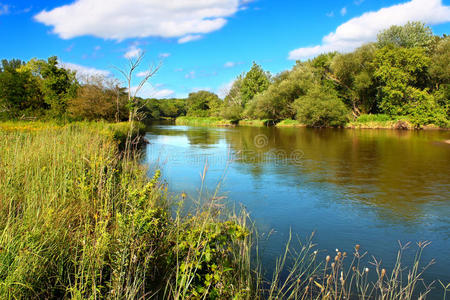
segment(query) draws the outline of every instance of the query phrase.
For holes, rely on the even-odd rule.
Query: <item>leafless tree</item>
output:
[[[136,118],[140,109],[147,104],[141,101],[137,98],[137,95],[147,82],[155,75],[162,65],[162,59],[156,64],[151,64],[145,73],[145,76],[141,80],[138,85],[133,89],[132,84],[134,74],[137,69],[141,64],[145,55],[145,52],[141,52],[137,57],[130,58],[128,61],[128,66],[124,69],[116,68],[124,77],[126,81],[128,90],[129,122],[130,128],[127,137],[125,148],[127,154],[131,148],[132,140],[132,134],[134,130]]]

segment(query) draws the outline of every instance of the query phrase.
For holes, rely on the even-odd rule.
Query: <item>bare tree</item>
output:
[[[138,112],[146,103],[141,101],[136,97],[138,93],[149,80],[149,79],[155,75],[162,65],[162,60],[160,60],[158,64],[151,64],[147,70],[145,75],[139,83],[134,89],[132,86],[132,81],[134,74],[137,69],[141,64],[145,55],[145,52],[141,52],[136,58],[130,58],[128,62],[128,67],[125,69],[116,68],[124,77],[126,80],[128,91],[129,122],[130,128],[127,137],[125,148],[125,152],[128,153],[131,148],[132,140],[132,134],[134,130],[135,123]]]

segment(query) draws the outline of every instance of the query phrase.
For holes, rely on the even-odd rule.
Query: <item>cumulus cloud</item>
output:
[[[200,35],[188,35],[183,37],[179,39],[178,38],[178,43],[181,44],[182,44],[193,41],[201,39],[204,36]]]
[[[140,90],[136,96],[141,97],[145,99],[148,98],[155,98],[160,99],[173,97],[175,93],[175,91],[168,89],[160,89],[158,88],[163,86],[158,84],[154,86],[153,86],[149,84],[145,84]],[[132,94],[136,91],[137,87],[138,86],[133,86],[135,87],[131,87]]]
[[[125,58],[129,59],[138,57],[142,52],[142,49],[137,47],[136,45],[132,45],[127,51],[124,55]]]
[[[154,36],[168,38],[176,38],[185,37],[184,41],[188,40],[187,36],[196,36],[220,29],[227,23],[227,18],[234,15],[242,5],[248,4],[248,0],[188,0],[178,1],[156,0],[77,0],[71,4],[60,6],[48,11],[42,11],[35,16],[36,20],[48,26],[53,26],[53,32],[65,40],[79,36],[90,35],[106,39],[122,40],[128,38],[140,38]]]
[[[388,28],[393,25],[403,25],[410,21],[420,21],[429,24],[437,24],[450,22],[450,6],[444,6],[441,0],[413,0],[408,2],[381,9],[375,12],[368,12],[359,17],[353,18],[339,26],[336,31],[329,34],[323,38],[322,44],[310,47],[304,47],[293,50],[289,54],[289,59],[294,60],[309,58],[320,54],[332,51],[337,51],[346,52],[351,51],[365,43],[375,41],[377,35],[380,31]]]
[[[345,16],[347,13],[347,9],[348,8],[344,7],[340,10],[340,14],[343,16]]]
[[[107,77],[111,75],[110,71],[98,69],[91,67],[84,66],[72,63],[64,62],[60,61],[58,64],[60,67],[74,71],[76,71],[77,77],[80,78],[87,76],[105,76]]]

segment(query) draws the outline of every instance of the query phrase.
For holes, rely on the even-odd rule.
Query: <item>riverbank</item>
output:
[[[424,130],[447,130],[450,128],[444,128],[432,124],[416,127],[407,117],[401,117],[393,119],[385,115],[361,115],[359,118],[346,124],[343,128],[352,129],[384,129],[407,130],[415,130],[419,129]],[[184,117],[177,117],[175,121],[176,125],[199,126],[239,126],[262,127],[276,126],[277,127],[305,127],[307,126],[296,120],[288,119],[279,121],[266,119],[260,120],[243,120],[235,121],[212,117]]]
[[[287,240],[287,252],[279,259],[273,279],[263,278],[262,267],[251,250],[257,243],[245,211],[237,216],[225,210],[217,194],[198,199],[201,204],[188,215],[181,215],[182,202],[197,199],[185,199],[184,195],[170,200],[166,186],[160,179],[160,172],[156,171],[148,176],[148,170],[141,165],[139,151],[123,155],[121,148],[128,131],[128,123],[73,123],[65,125],[54,123],[0,122],[0,158],[0,298],[36,299],[87,298],[144,298],[150,295],[164,299],[191,299],[195,298],[230,299],[268,299],[293,298],[310,299],[332,295],[334,299],[343,299],[352,293],[369,293],[376,295],[389,292],[396,298],[411,299],[422,273],[411,267],[403,272],[415,271],[408,281],[398,282],[402,275],[400,263],[392,271],[383,271],[382,266],[375,268],[361,259],[363,251],[357,244],[351,254],[338,251],[333,259],[321,255],[311,239],[299,246]],[[379,271],[377,282],[370,282],[366,277]],[[173,201],[179,209],[173,217],[171,213]],[[419,253],[425,248],[424,244],[418,248]],[[281,279],[280,274],[288,274],[287,278]]]

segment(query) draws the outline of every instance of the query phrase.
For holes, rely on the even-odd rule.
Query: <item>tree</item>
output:
[[[317,79],[318,75],[314,71],[314,69],[309,62],[305,63],[298,62],[290,72],[284,72],[274,78],[274,82],[270,85],[268,89],[263,92],[256,95],[247,105],[244,115],[248,118],[273,119],[278,120],[292,118],[295,116],[295,110],[292,106],[293,102],[299,97],[306,94],[307,92]]]
[[[385,30],[380,32],[377,37],[377,43],[379,48],[382,48],[386,46],[391,45],[398,47],[412,48],[417,47],[425,48],[428,50],[431,45],[433,41],[433,34],[431,28],[420,22],[409,22],[403,26],[397,26],[395,25]]]
[[[331,71],[327,76],[338,85],[338,90],[343,98],[346,99],[355,117],[359,116],[361,112],[366,113],[377,113],[376,98],[376,81],[374,77],[374,68],[372,63],[375,55],[376,48],[374,44],[367,44],[350,53],[335,55],[330,66]]]
[[[30,115],[34,115],[46,107],[42,99],[42,95],[40,90],[39,83],[37,80],[29,70],[20,70],[25,65],[22,61],[13,59],[12,61],[3,60],[0,69],[0,113],[6,114],[6,116],[12,118]]]
[[[189,96],[186,101],[187,115],[189,116],[202,117],[206,117],[216,115],[218,115],[220,106],[221,106],[221,101],[219,97],[215,94],[208,91],[200,91],[194,92],[189,94]]]
[[[415,100],[410,97],[415,94],[414,89],[421,90],[427,88],[427,80],[428,76],[427,69],[430,64],[430,60],[423,48],[400,48],[388,46],[381,49],[377,50],[374,61],[375,70],[374,74],[380,82],[381,99],[379,105],[381,112],[391,115],[405,115],[408,110],[408,105]]]
[[[241,103],[242,107],[245,107],[246,103],[252,99],[255,95],[264,91],[269,87],[269,75],[257,64],[254,61],[252,67],[247,73],[243,79],[241,85],[241,96],[242,100]]]
[[[99,76],[90,76],[85,79],[83,85],[78,89],[76,97],[70,100],[68,104],[68,111],[72,117],[91,120],[102,119],[111,121],[115,120],[117,121],[122,119],[126,104],[126,97],[121,90],[115,80],[97,75]]]
[[[58,58],[54,56],[49,58],[46,62],[42,60],[37,62],[38,71],[42,78],[41,89],[44,96],[44,101],[49,107],[51,116],[56,117],[60,117],[64,115],[67,109],[68,101],[76,96],[76,92],[79,85],[76,79],[75,72],[62,68],[58,67]]]
[[[348,121],[348,111],[343,102],[338,97],[337,93],[334,89],[317,84],[309,90],[306,95],[302,96],[295,101],[295,106],[297,110],[297,119],[302,123],[314,127],[337,127],[344,126]]]

